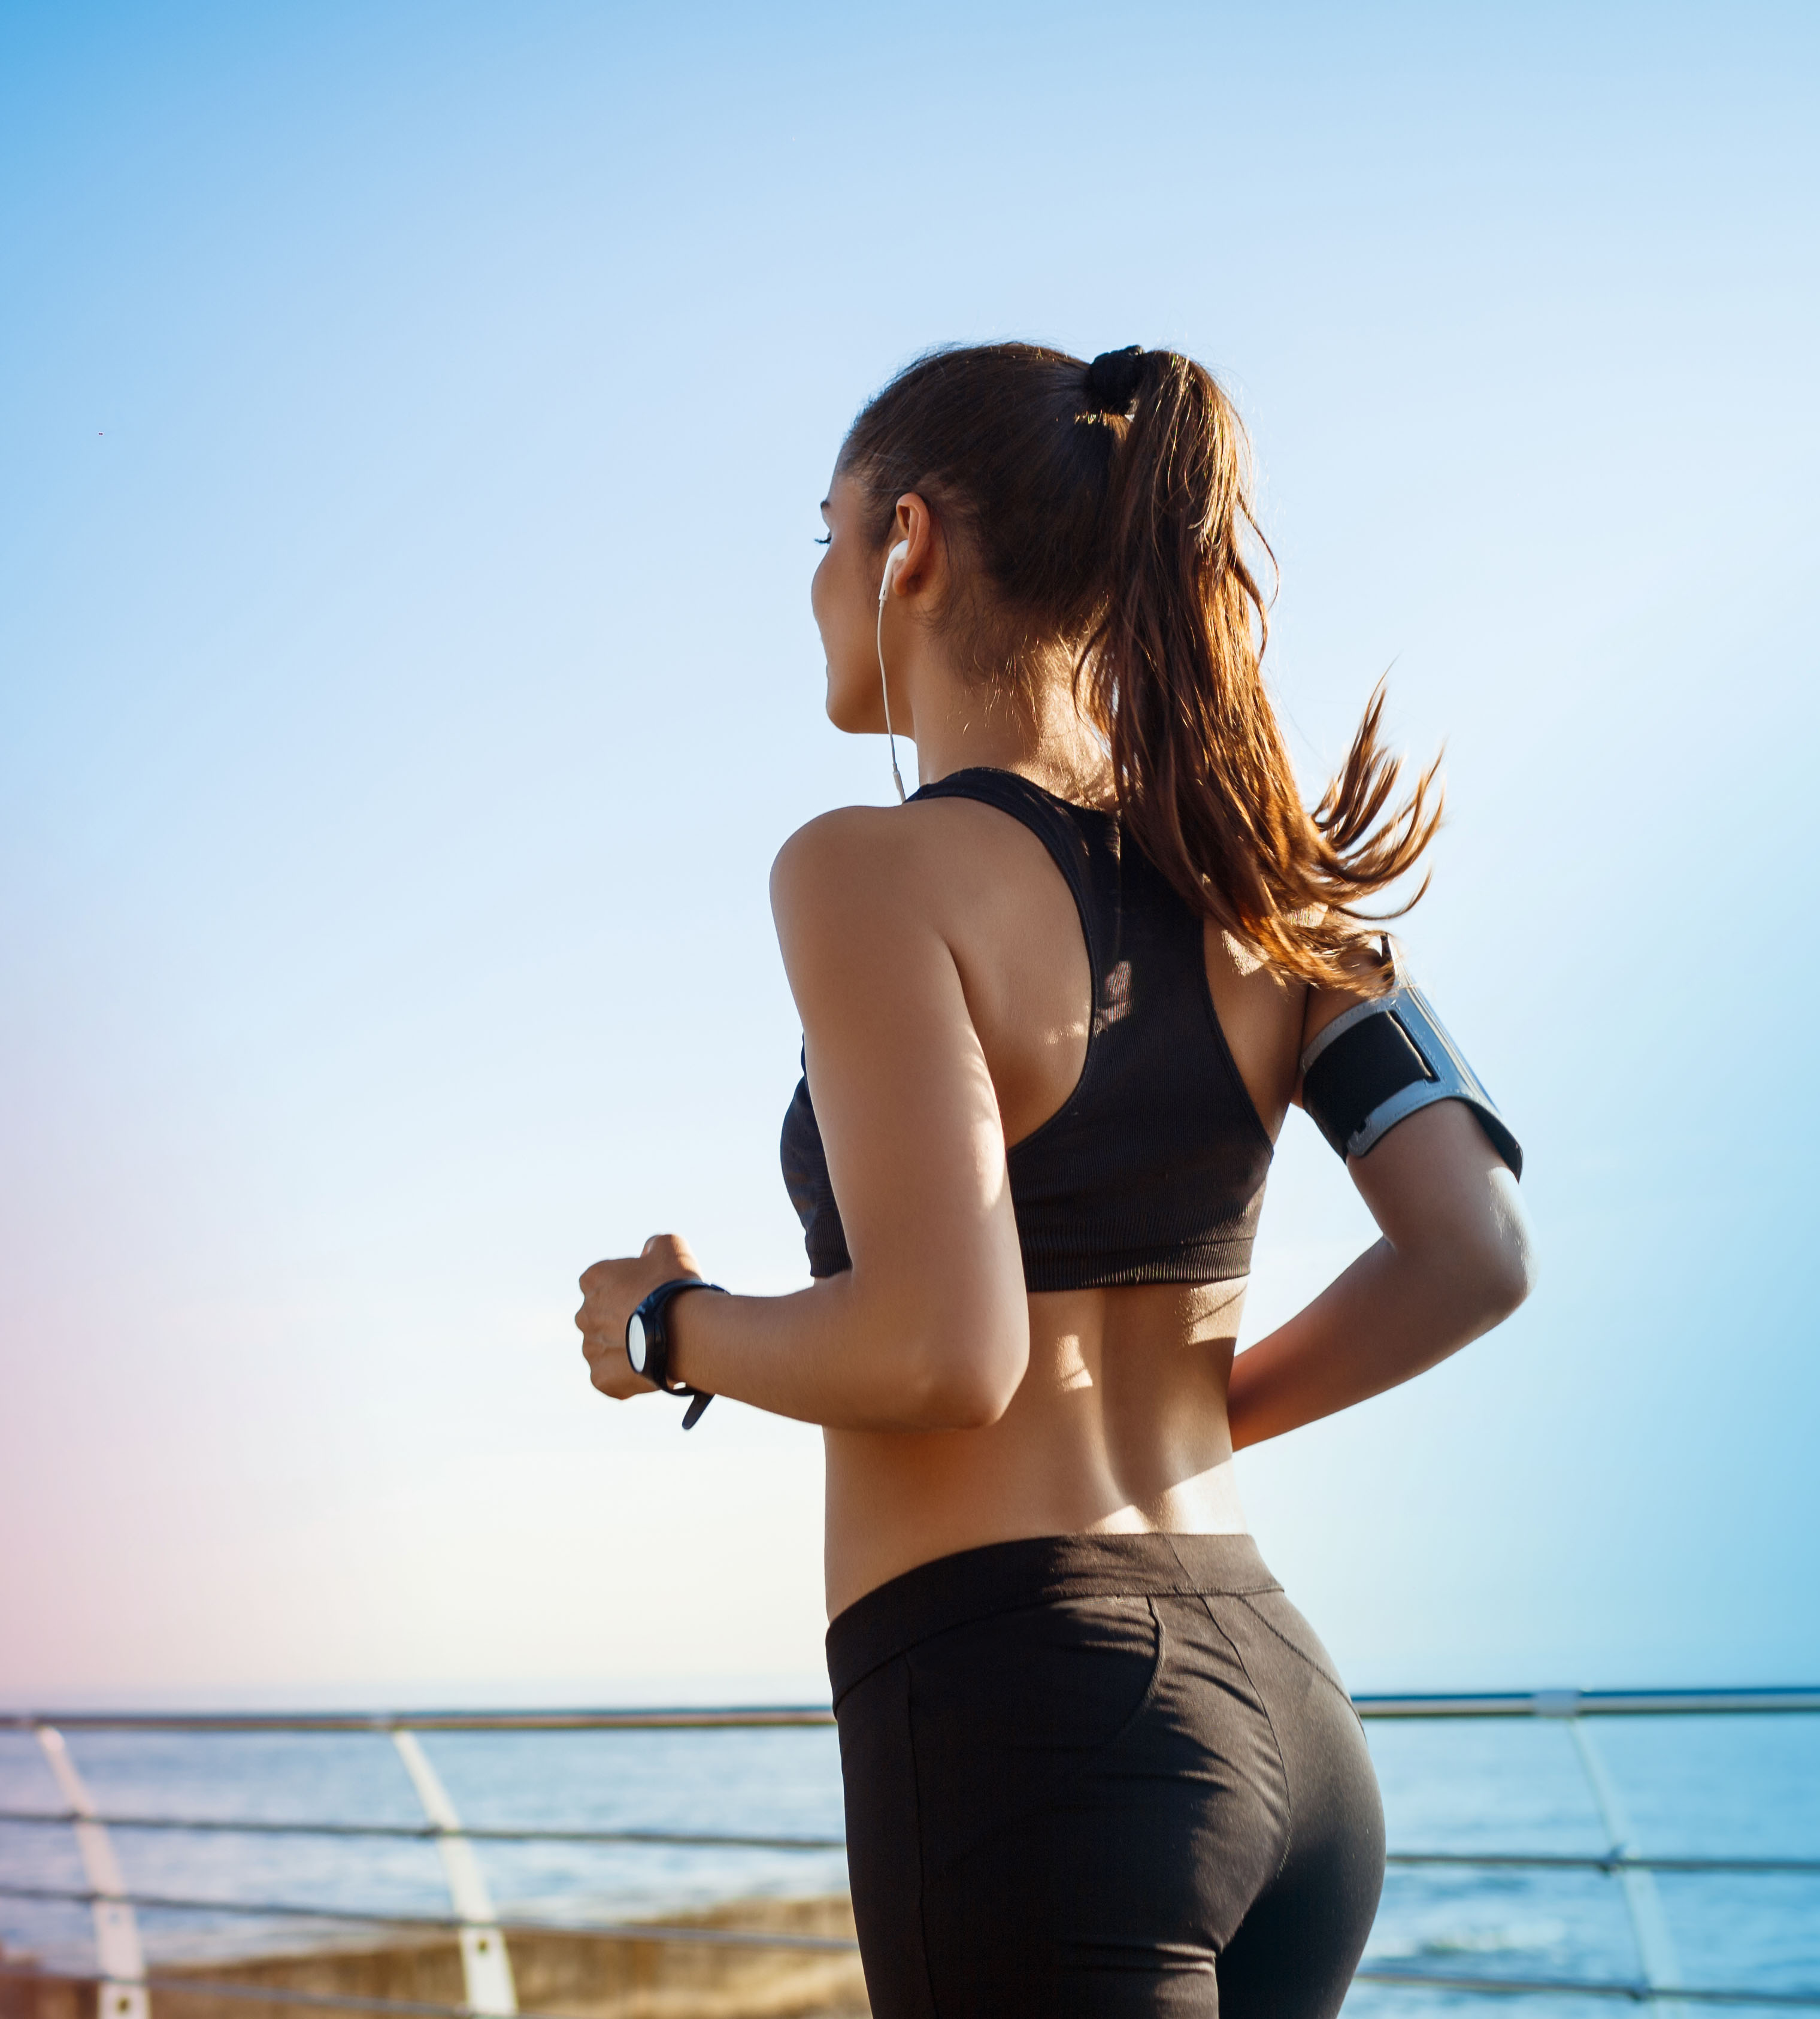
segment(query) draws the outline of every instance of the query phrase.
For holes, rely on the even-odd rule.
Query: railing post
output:
[[[1647,1870],[1622,1866],[1619,1870],[1644,1982],[1652,1992],[1672,1992],[1684,1986],[1678,1956],[1653,1874]],[[1620,1858],[1642,1854],[1620,1793],[1583,1719],[1569,1708],[1564,1716],[1614,1856]],[[1671,1997],[1655,1997],[1650,2006],[1659,2019],[1691,2019],[1688,2006]],[[1550,1709],[1543,1715],[1563,1715]]]
[[[53,1727],[38,1723],[33,1727],[44,1755],[70,1811],[92,1905],[99,1973],[102,1979],[98,1994],[98,2019],[150,2019],[143,1950],[133,1908],[123,1897],[126,1890],[111,1842],[84,1782],[71,1760],[64,1738]]]
[[[473,2013],[493,2019],[512,2019],[517,2011],[515,1984],[508,1952],[473,1847],[462,1834],[458,1812],[412,1731],[391,1727],[392,1738],[436,1836],[453,1907],[460,1922],[459,1937],[466,2005]]]

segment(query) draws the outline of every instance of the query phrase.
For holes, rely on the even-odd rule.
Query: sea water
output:
[[[475,1828],[677,1831],[838,1839],[843,1824],[837,1751],[830,1729],[426,1734],[421,1741],[465,1822]],[[1591,1719],[1585,1727],[1627,1812],[1633,1847],[1654,1856],[1820,1858],[1820,1716],[1786,1714]],[[105,1814],[421,1825],[422,1813],[393,1746],[382,1734],[152,1734],[75,1731],[70,1750]],[[1393,1851],[1600,1854],[1611,1847],[1569,1727],[1557,1720],[1370,1722]],[[1391,1865],[1367,1964],[1497,1977],[1638,1980],[1641,1967],[1622,1882],[1600,1872]],[[652,1918],[735,1898],[827,1894],[845,1887],[839,1850],[485,1843],[477,1847],[499,1911],[505,1918],[570,1924]],[[448,1898],[435,1848],[423,1840],[181,1834],[121,1828],[112,1832],[129,1890],[162,1897],[372,1913],[447,1915]],[[1766,1992],[1820,1991],[1820,1876],[1659,1875],[1654,1880],[1686,1984]],[[355,1932],[353,1923],[160,1907],[139,1915],[154,1965],[277,1949]],[[89,1916],[82,1906],[0,1898],[0,1942],[55,1966],[92,1967]],[[1614,2009],[1608,1999],[1502,1998],[1360,1984],[1347,2006],[1356,2015],[1502,2011],[1571,2018]],[[0,1822],[0,1885],[82,1890],[85,1882],[69,1829]],[[33,1738],[0,1733],[0,1808],[60,1811],[63,1805]]]

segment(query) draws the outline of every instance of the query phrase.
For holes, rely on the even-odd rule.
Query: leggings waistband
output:
[[[826,1631],[827,1657],[835,1703],[865,1676],[937,1633],[994,1614],[1072,1597],[1243,1593],[1280,1589],[1249,1535],[1142,1533],[1058,1535],[1012,1540],[959,1552],[916,1567],[865,1594],[836,1616]]]

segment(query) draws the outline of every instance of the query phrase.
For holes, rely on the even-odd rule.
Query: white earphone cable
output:
[[[892,563],[899,558],[899,552],[895,552],[887,560],[879,593],[876,631],[876,640],[886,731],[890,751],[891,770],[901,804],[907,802],[907,796],[898,763],[890,712],[888,686],[883,646],[883,619],[893,571]]]

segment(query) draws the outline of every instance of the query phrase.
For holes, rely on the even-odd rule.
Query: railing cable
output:
[[[821,1852],[845,1850],[846,1840],[839,1836],[773,1836],[631,1828],[614,1830],[549,1829],[531,1826],[493,1828],[463,1825],[461,1834],[470,1841],[509,1843],[544,1843],[578,1845],[637,1845]],[[434,1841],[439,1832],[432,1825],[357,1824],[252,1818],[187,1818],[121,1816],[96,1818],[111,1828],[126,1830]],[[0,1823],[68,1826],[77,1819],[73,1813],[0,1809]]]
[[[1386,1863],[1399,1868],[1450,1867],[1615,1873],[1633,1870],[1680,1876],[1820,1876],[1820,1858],[1700,1856],[1474,1850],[1391,1850]],[[826,1854],[846,1850],[846,1839],[837,1836],[761,1835],[636,1828],[598,1830],[522,1826],[494,1827],[462,1825],[462,1835],[470,1842],[609,1847],[617,1846],[722,1849]],[[297,1820],[108,1815],[92,1818],[114,1830],[434,1842],[439,1834],[428,1824],[353,1824]],[[0,1809],[0,1824],[67,1827],[78,1819],[72,1812]]]
[[[225,1900],[146,1894],[113,1896],[146,1911],[209,1913],[260,1919],[289,1919],[455,1934],[473,1924],[455,1915],[386,1912],[315,1904]],[[745,1946],[849,1952],[857,1951],[857,1943],[849,1938],[794,1934],[774,1931],[738,1931],[688,1927],[671,1928],[641,1923],[571,1923],[499,1919],[489,1924],[504,1936],[564,1936],[628,1939],[709,1941]],[[92,1904],[100,1897],[85,1890],[0,1883],[0,1898],[80,1905]]]
[[[313,1992],[154,1973],[144,1980],[150,1990],[190,1993],[225,1999],[329,2010],[400,2015],[401,2019],[483,2019],[466,2006]],[[1641,2004],[1651,2002],[1657,1994],[1646,1984],[1608,1980],[1506,1977],[1415,1970],[1367,1963],[1356,1973],[1359,1981],[1441,1992],[1592,1996]],[[1677,1990],[1677,2001],[1701,2004],[1786,2010],[1820,2010],[1820,1989],[1788,1991],[1730,1987],[1691,1987]],[[0,1977],[92,1986],[107,1981],[91,1974],[53,1971],[39,1966],[0,1963]],[[728,1937],[715,1930],[647,1928],[641,1924],[625,1931],[636,1940],[756,1942],[757,1937]],[[571,2016],[528,2012],[519,2019],[571,2019]],[[856,1945],[828,1942],[821,1945],[853,1949]]]
[[[128,1731],[230,1734],[292,1732],[390,1734],[398,1729],[422,1731],[557,1731],[807,1728],[832,1726],[833,1712],[825,1705],[604,1709],[575,1708],[542,1711],[432,1710],[393,1713],[181,1713],[104,1712],[22,1713],[0,1712],[0,1729],[32,1730],[43,1722],[70,1731]],[[1556,1691],[1454,1694],[1365,1694],[1352,1699],[1362,1719],[1504,1719],[1820,1713],[1820,1687],[1679,1691]]]

